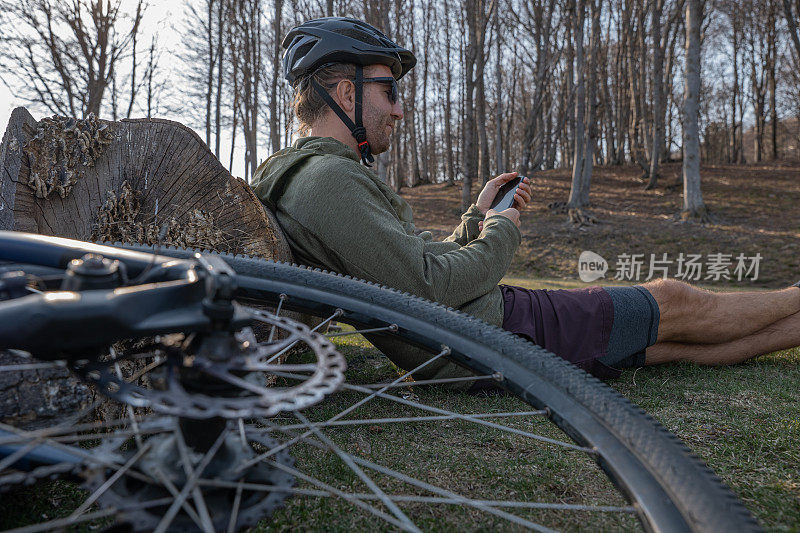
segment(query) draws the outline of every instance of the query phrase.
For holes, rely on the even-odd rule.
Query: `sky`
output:
[[[152,35],[156,34],[163,52],[159,64],[161,71],[160,77],[166,78],[169,83],[178,83],[180,62],[175,53],[182,49],[181,34],[184,28],[186,2],[174,0],[168,1],[151,0],[142,20],[142,34],[141,43],[150,43]],[[7,85],[13,80],[0,80],[0,127],[4,133],[13,108],[20,106],[26,106],[26,102],[15,96],[15,88]],[[232,175],[244,177],[244,150],[241,146],[235,150]],[[192,128],[191,118],[178,112],[169,112],[161,111],[155,117],[175,120]],[[224,133],[222,138],[220,159],[227,169],[230,156],[230,133]],[[133,13],[138,0],[121,0],[121,8],[124,12]],[[47,111],[27,107],[37,121],[51,114]],[[205,132],[195,128],[201,139],[205,139]],[[267,153],[262,149],[259,154],[260,159],[266,157]],[[137,115],[134,110],[132,119],[146,114]],[[240,135],[237,144],[242,145]],[[107,115],[99,118],[110,119]],[[110,113],[109,107],[103,108]]]

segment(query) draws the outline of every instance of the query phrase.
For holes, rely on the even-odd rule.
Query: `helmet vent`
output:
[[[352,28],[343,28],[341,29],[334,30],[335,32],[360,41],[368,44],[374,46],[383,46],[379,40],[367,33],[358,29]]]

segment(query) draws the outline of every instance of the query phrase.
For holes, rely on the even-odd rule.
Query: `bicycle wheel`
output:
[[[489,527],[533,529],[637,529],[666,531],[759,530],[755,521],[727,488],[673,436],[647,415],[604,384],[557,357],[509,333],[468,316],[398,291],[320,271],[257,259],[219,254],[238,273],[240,296],[282,309],[300,311],[352,325],[353,331],[332,334],[343,339],[360,332],[382,341],[402,342],[430,354],[426,362],[394,380],[378,372],[379,383],[345,383],[343,393],[330,395],[324,403],[304,411],[260,421],[272,440],[255,441],[259,459],[268,462],[287,450],[295,459],[276,464],[298,484],[282,490],[293,495],[267,525],[327,529],[376,528],[374,517],[383,519],[380,529],[429,530],[483,529]],[[456,383],[494,382],[513,393],[514,397],[472,397],[431,386],[431,380],[409,381],[425,368],[444,357],[470,370],[473,375],[449,380]],[[339,345],[353,359],[365,356],[361,344],[344,342]],[[190,258],[190,250],[160,249],[161,254]],[[481,404],[503,412],[473,412]],[[371,366],[357,377],[376,377]],[[249,491],[276,490],[264,484]],[[399,406],[400,411],[388,409],[382,405]],[[516,397],[533,407],[525,409]]]

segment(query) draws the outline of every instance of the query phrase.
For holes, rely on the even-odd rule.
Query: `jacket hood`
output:
[[[332,155],[344,157],[359,162],[360,158],[353,149],[341,142],[331,137],[305,137],[297,140],[294,145],[281,150],[272,155],[259,166],[253,176],[252,187],[255,193],[265,206],[275,212],[278,200],[293,176],[296,168],[304,163],[313,156]]]

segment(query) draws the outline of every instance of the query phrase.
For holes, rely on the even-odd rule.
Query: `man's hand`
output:
[[[493,209],[488,210],[486,214],[486,218],[497,215],[505,217],[509,219],[519,228],[521,228],[520,221],[520,214],[518,210],[514,208],[509,208],[499,212]],[[480,220],[479,225],[479,230],[482,231],[483,229],[484,222]]]
[[[482,213],[487,214],[496,195],[499,190],[504,184],[518,176],[519,172],[503,173],[495,178],[489,181],[479,195],[475,204]],[[525,177],[520,184],[515,194],[513,208],[519,211],[523,210],[531,200],[531,195],[530,180]]]

